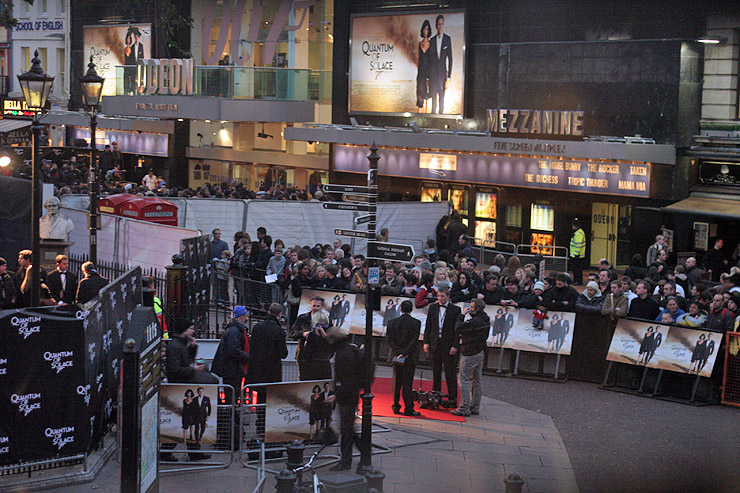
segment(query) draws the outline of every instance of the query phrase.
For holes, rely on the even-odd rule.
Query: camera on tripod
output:
[[[413,390],[413,400],[419,402],[421,408],[426,409],[438,409],[444,406],[443,400],[448,397],[448,395],[438,391],[433,391]]]

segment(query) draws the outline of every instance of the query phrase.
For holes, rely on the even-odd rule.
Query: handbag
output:
[[[395,365],[404,365],[406,361],[406,357],[404,355],[400,354],[393,358],[392,363]]]

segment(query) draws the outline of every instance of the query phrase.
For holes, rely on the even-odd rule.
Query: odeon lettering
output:
[[[194,67],[192,59],[143,59],[138,61],[138,82],[139,92],[150,95],[158,94],[163,95],[173,95],[177,94],[184,95],[189,95],[193,94],[193,71]]]

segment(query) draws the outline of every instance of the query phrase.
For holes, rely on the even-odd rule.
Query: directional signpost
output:
[[[354,230],[338,229],[334,229],[334,234],[340,236],[344,236],[357,238],[372,239],[373,237],[369,232]]]
[[[414,253],[413,247],[409,245],[387,243],[374,241],[368,241],[368,258],[373,258],[392,261],[395,262],[409,262],[413,259]]]
[[[371,207],[373,207],[373,212],[375,208],[375,205],[363,204],[355,204],[340,202],[323,202],[323,208],[330,210],[345,210],[365,212],[371,212]]]
[[[362,397],[362,418],[361,455],[358,473],[363,473],[372,470],[371,442],[372,424],[372,404],[373,396],[371,389],[373,374],[373,345],[372,328],[374,300],[379,300],[379,289],[377,285],[379,278],[379,271],[376,260],[377,258],[394,260],[396,257],[411,260],[414,250],[409,246],[383,243],[384,247],[376,248],[371,255],[371,245],[377,242],[368,241],[368,277],[377,283],[368,282],[366,290],[365,305],[366,324],[365,333],[365,383]],[[374,240],[376,235],[377,199],[378,193],[377,178],[379,155],[374,142],[370,149],[371,153],[368,158],[367,186],[327,184],[322,186],[325,193],[341,193],[345,201],[361,203],[333,202],[323,202],[323,208],[327,210],[344,210],[368,212],[368,214],[355,219],[355,224],[368,223],[368,232],[354,230],[334,229],[336,235]]]

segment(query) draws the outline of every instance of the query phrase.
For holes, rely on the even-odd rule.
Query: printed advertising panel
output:
[[[180,449],[189,450],[193,449],[195,444],[200,444],[202,449],[215,444],[217,439],[217,415],[216,408],[218,401],[218,385],[205,385],[193,383],[191,384],[163,384],[160,389],[159,400],[160,443],[172,443],[177,444],[175,450]]]
[[[354,319],[362,318],[360,322],[362,325],[364,334],[364,318],[357,316],[354,307],[356,301],[356,295],[351,293],[340,293],[329,291],[303,289],[301,299],[299,307],[298,316],[310,312],[311,308],[311,299],[315,297],[320,297],[324,299],[323,309],[329,320],[329,325],[338,327],[346,333],[349,333]]]
[[[270,384],[266,387],[265,443],[313,439],[318,430],[331,426],[332,421],[337,420],[332,382],[328,380],[318,380],[312,381]]]
[[[92,55],[98,75],[105,78],[102,96],[116,95],[116,88],[121,82],[131,90],[135,87],[136,67],[138,60],[152,58],[151,43],[152,24],[128,24],[124,25],[96,26],[84,26],[84,40],[83,73],[87,72],[87,66]],[[132,66],[122,74],[117,74],[115,66]],[[117,75],[125,76],[126,81],[118,80]]]
[[[384,113],[425,113],[459,115],[463,113],[465,72],[465,13],[459,11],[439,10],[423,13],[380,15],[360,15],[352,17],[350,57],[349,111],[359,113],[375,112]]]
[[[607,360],[623,363],[706,377],[710,377],[715,363],[722,334],[711,331],[692,329],[642,321],[621,319],[616,328],[609,350]]]

